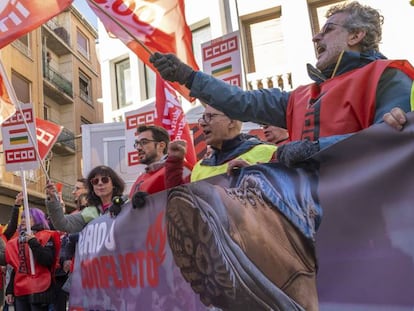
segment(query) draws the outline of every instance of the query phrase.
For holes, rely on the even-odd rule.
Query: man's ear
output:
[[[159,141],[157,145],[158,145],[160,150],[161,150],[162,153],[163,151],[166,147],[167,146],[165,142],[163,141]]]
[[[356,46],[362,41],[366,34],[366,31],[364,30],[358,30],[349,34],[348,40],[348,44],[351,48]]]
[[[236,126],[236,122],[238,121],[230,119],[229,126],[229,128],[233,128]]]

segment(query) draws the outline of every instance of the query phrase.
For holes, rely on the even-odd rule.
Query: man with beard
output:
[[[169,134],[164,128],[152,125],[142,125],[137,128],[137,135],[134,146],[138,153],[138,158],[141,164],[147,165],[145,172],[138,176],[138,177],[130,191],[129,197],[133,198],[135,193],[140,193],[141,197],[143,193],[148,194],[155,193],[166,189],[165,182],[165,160],[170,140]],[[191,171],[191,167],[187,162],[185,165],[184,175],[188,175]]]

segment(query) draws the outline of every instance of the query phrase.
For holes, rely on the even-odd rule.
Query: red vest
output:
[[[133,194],[138,191],[146,192],[150,194],[165,190],[165,180],[164,182],[165,174],[165,166],[156,171],[143,173],[137,179],[134,184],[131,188],[129,197],[132,198]]]
[[[162,166],[161,168],[155,171],[147,172],[140,175],[135,182],[131,188],[130,192],[129,197],[132,198],[133,194],[138,191],[146,192],[150,194],[156,193],[161,191],[166,190],[165,180],[165,176],[166,172],[165,166]],[[184,168],[183,173],[184,177],[188,175],[191,171],[190,165],[185,161],[184,164]]]
[[[28,269],[27,273],[19,272],[20,261],[19,252],[18,237],[12,239],[7,243],[6,250],[6,262],[12,266],[15,270],[14,289],[14,296],[21,296],[30,294],[44,292],[51,286],[52,275],[58,260],[60,249],[60,239],[58,231],[43,230],[36,233],[35,236],[43,247],[52,237],[55,248],[55,264],[50,268],[38,264],[34,260],[34,274],[31,273],[30,266],[29,247],[27,243],[25,243],[25,253],[26,265]]]
[[[376,106],[376,93],[378,83],[382,74],[387,67],[393,67],[401,70],[409,76],[414,79],[414,69],[408,62],[401,60],[377,60],[361,68],[355,69],[343,74],[327,80],[318,85],[316,83],[299,87],[291,93],[289,100],[287,111],[287,124],[290,135],[290,140],[296,140],[309,139],[313,141],[321,137],[351,133],[359,131],[368,127],[373,124]]]

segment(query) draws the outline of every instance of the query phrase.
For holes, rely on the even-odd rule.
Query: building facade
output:
[[[35,116],[63,126],[63,130],[52,150],[43,164],[43,168],[27,172],[27,181],[29,205],[43,208],[45,196],[44,192],[47,176],[53,181],[62,184],[62,195],[66,205],[69,209],[73,207],[72,188],[77,178],[82,177],[81,124],[98,123],[103,121],[102,105],[97,101],[101,96],[101,81],[100,66],[97,55],[96,48],[97,32],[75,7],[71,6],[59,15],[55,17],[37,29],[23,36],[1,50],[1,58],[20,102],[33,102]],[[10,207],[14,204],[15,195],[22,189],[22,183],[19,172],[6,172],[3,157],[0,168],[0,223],[8,221]]]

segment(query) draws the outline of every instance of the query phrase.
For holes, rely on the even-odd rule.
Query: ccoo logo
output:
[[[9,29],[19,25],[26,19],[30,16],[30,11],[20,2],[16,0],[11,0],[7,1],[0,1],[0,32],[7,32]]]

